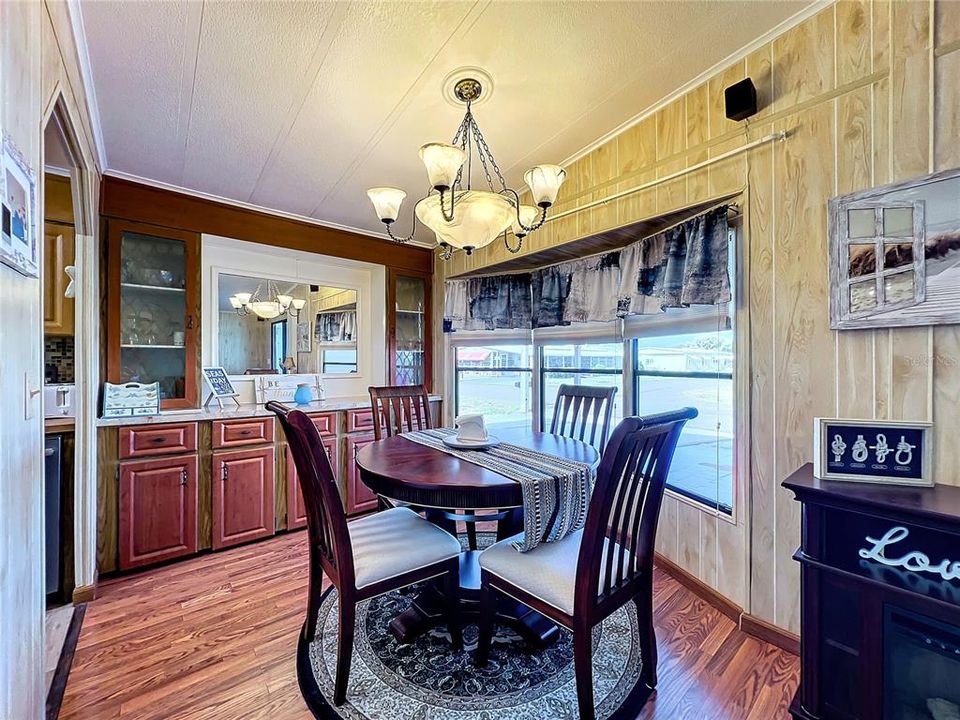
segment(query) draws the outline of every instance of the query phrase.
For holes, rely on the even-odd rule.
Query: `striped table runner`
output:
[[[596,472],[590,465],[506,443],[484,450],[462,450],[449,447],[443,442],[443,438],[457,433],[451,429],[432,429],[401,434],[404,438],[446,453],[502,475],[520,483],[522,489],[524,516],[524,537],[512,545],[521,552],[529,551],[542,542],[555,542],[584,526]]]

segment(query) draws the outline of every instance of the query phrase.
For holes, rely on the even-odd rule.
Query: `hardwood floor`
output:
[[[60,715],[61,720],[235,720],[243,719],[308,720],[312,717],[301,698],[295,675],[295,646],[304,611],[307,580],[305,532],[295,532],[274,539],[197,558],[141,574],[103,582],[98,600],[89,603]],[[654,585],[660,660],[658,689],[640,716],[641,720],[721,719],[770,720],[787,717],[786,709],[799,680],[798,658],[739,631],[734,623],[667,575],[659,572]]]

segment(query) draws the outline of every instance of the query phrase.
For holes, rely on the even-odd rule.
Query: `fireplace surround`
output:
[[[960,487],[941,485],[929,488],[900,487],[814,479],[812,465],[807,464],[782,483],[802,504],[802,540],[794,557],[801,563],[801,682],[790,710],[794,720],[945,720],[960,715]]]

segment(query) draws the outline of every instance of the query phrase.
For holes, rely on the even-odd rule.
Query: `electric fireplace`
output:
[[[784,483],[802,504],[802,545],[794,556],[801,564],[801,682],[790,710],[794,720],[956,720],[960,715],[960,487],[941,485],[930,488],[900,487],[816,480],[810,464],[793,473]]]

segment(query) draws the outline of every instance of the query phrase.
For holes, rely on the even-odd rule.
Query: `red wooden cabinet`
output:
[[[212,483],[213,489],[212,545],[215,550],[274,534],[274,451],[272,447],[257,449],[213,453]]]
[[[303,497],[294,461],[289,447],[286,448],[287,502],[287,529],[290,530],[307,526],[307,519]],[[339,475],[337,437],[324,437],[322,442],[334,472],[334,477]]]
[[[346,469],[346,487],[345,508],[348,515],[357,514],[373,510],[378,507],[378,498],[363,482],[356,464],[356,453],[364,446],[374,441],[374,437],[371,433],[358,435],[347,436],[346,441],[347,456]]]
[[[137,567],[191,554],[197,552],[197,457],[193,455],[187,457],[154,459],[120,464],[120,512],[119,516],[120,568],[125,569]]]
[[[119,455],[120,459],[157,455],[186,453],[197,451],[197,423],[182,423],[178,424],[135,426],[123,427],[119,428]]]

